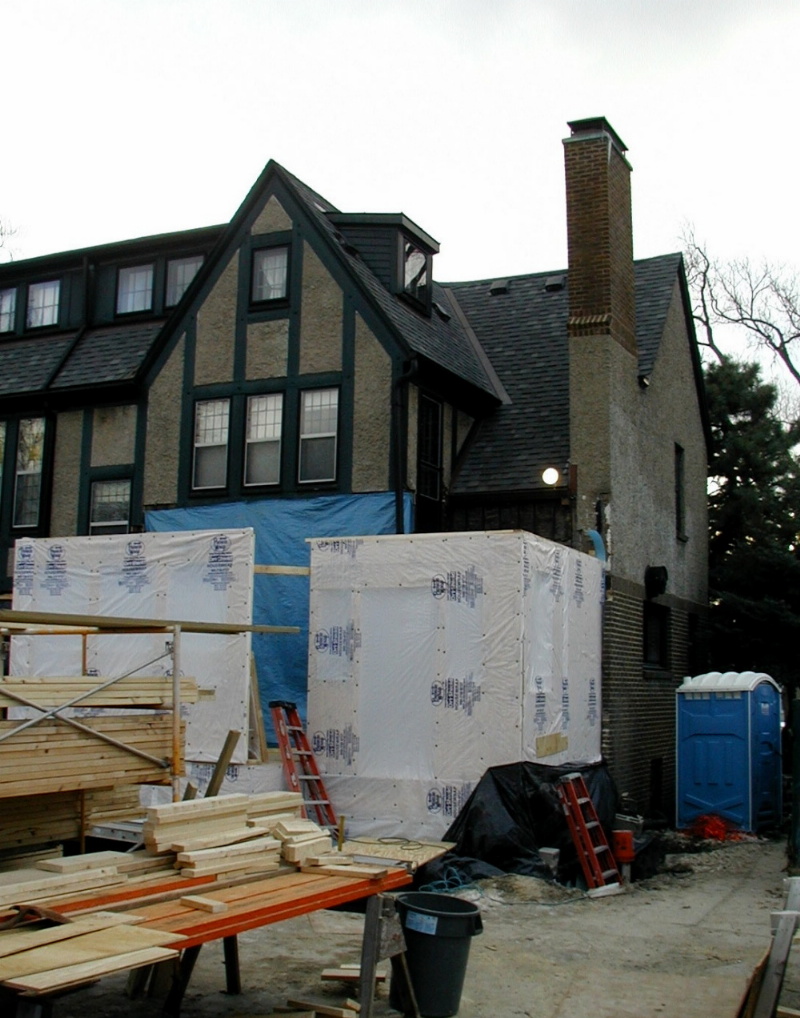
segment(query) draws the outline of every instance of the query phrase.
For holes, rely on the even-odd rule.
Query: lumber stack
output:
[[[20,698],[49,709],[68,703],[80,698],[76,706],[98,708],[171,708],[173,699],[173,686],[171,676],[134,676],[124,677],[102,690],[88,695],[90,691],[106,683],[110,679],[93,676],[38,677],[18,677],[4,678],[0,684],[0,708],[20,706]],[[214,698],[215,690],[199,690],[195,678],[183,676],[180,681],[180,703],[195,703],[202,699]]]
[[[302,797],[299,793],[283,792],[269,792],[256,795],[236,794],[152,806],[147,811],[143,834],[147,851],[155,855],[170,854],[182,876],[193,877],[212,875],[222,878],[268,872],[280,868],[281,841],[270,833],[279,823],[295,821],[302,809]]]
[[[162,784],[170,780],[169,770],[159,765],[63,723],[45,722],[14,733],[12,737],[0,744],[0,798],[82,789],[109,787],[125,783]],[[84,718],[80,723],[93,731],[101,732],[125,744],[166,762],[172,755],[172,719],[170,714],[152,714],[145,716],[115,716]],[[17,729],[20,723],[13,721],[0,721],[0,735]]]

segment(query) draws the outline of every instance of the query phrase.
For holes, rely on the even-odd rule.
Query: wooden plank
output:
[[[327,968],[322,970],[321,977],[322,981],[333,981],[352,982],[356,983],[360,980],[361,970],[360,964],[349,966],[342,966],[338,968]],[[386,972],[377,971],[375,976],[376,982],[384,982],[386,979]]]
[[[128,676],[103,690],[91,693],[97,687],[109,681],[108,677],[16,677],[0,680],[0,707],[16,706],[18,702],[10,694],[27,698],[41,707],[51,708],[61,706],[80,697],[77,704],[82,707],[110,707],[133,706],[148,708],[161,707],[172,703],[172,679],[168,676],[156,676],[150,677]],[[181,677],[181,703],[196,703],[200,697],[196,680],[190,677]]]
[[[120,954],[95,961],[77,964],[7,981],[4,985],[19,992],[32,995],[41,995],[51,993],[94,981],[105,975],[153,964],[178,957],[178,952],[168,948],[155,947],[142,949],[125,954]]]
[[[234,794],[166,803],[148,807],[146,813],[148,818],[165,823],[178,818],[205,816],[218,816],[224,813],[238,810],[246,812],[250,796],[244,793],[234,793]]]
[[[269,833],[266,827],[244,827],[240,828],[233,828],[195,837],[186,837],[171,844],[169,849],[177,854],[184,852],[193,852],[216,847],[241,843],[265,836]]]
[[[304,873],[320,873],[329,875],[356,876],[361,876],[373,880],[381,879],[388,875],[389,869],[375,866],[354,864],[349,866],[330,865],[318,866],[301,866],[300,871]]]
[[[786,912],[781,916],[773,940],[753,1014],[754,1018],[773,1018],[782,985],[789,953],[798,919],[797,912]]]
[[[195,864],[218,859],[234,858],[243,855],[250,855],[267,852],[279,853],[281,848],[280,841],[267,835],[235,844],[231,844],[193,851],[185,851],[177,854],[177,863]]]
[[[179,626],[183,632],[237,634],[242,632],[299,634],[301,628],[294,626],[276,626],[203,622],[195,622],[183,620],[164,620],[126,617],[98,616],[69,613],[55,613],[7,610],[0,609],[0,626],[6,625],[13,626],[20,624],[24,626],[49,625],[84,627],[91,630],[152,631],[161,632]]]
[[[106,930],[98,930],[23,951],[0,959],[0,982],[71,965],[95,960],[144,948],[166,946],[182,942],[182,937],[171,932],[149,929],[145,927],[121,924],[114,929],[113,936]]]
[[[332,839],[327,835],[322,838],[295,843],[294,840],[290,841],[284,842],[282,850],[282,855],[288,862],[299,863],[304,861],[307,856],[330,852],[332,848]]]
[[[310,567],[272,564],[256,564],[254,567],[254,574],[271,575],[283,575],[306,576],[310,576]]]
[[[37,947],[76,937],[93,931],[106,929],[123,924],[130,925],[140,918],[129,913],[99,912],[60,925],[37,929],[19,928],[0,932],[0,959]]]
[[[330,1016],[328,1018],[354,1018],[356,1012],[350,1008],[332,1006],[322,1001],[303,1000],[294,998],[288,998],[287,1003],[291,1007],[310,1009],[314,1011],[318,1015]]]
[[[118,867],[119,863],[127,859],[127,853],[111,850],[72,856],[62,857],[40,861],[36,864],[36,868],[53,873],[68,874],[74,873],[89,869],[96,869],[105,865]]]
[[[227,903],[221,900],[212,898],[195,895],[190,895],[179,899],[181,905],[197,909],[208,912],[215,913],[227,911],[228,907]]]

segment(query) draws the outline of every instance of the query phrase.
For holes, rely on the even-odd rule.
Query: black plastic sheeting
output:
[[[465,881],[507,873],[531,875],[568,885],[578,882],[582,875],[576,852],[556,790],[557,779],[572,772],[582,775],[604,831],[612,832],[618,807],[618,794],[606,765],[566,764],[555,768],[527,761],[491,768],[486,771],[443,839],[456,844],[449,852],[420,869],[414,885],[452,882],[453,870]],[[543,862],[538,850],[545,847],[559,849],[559,864],[556,874]]]

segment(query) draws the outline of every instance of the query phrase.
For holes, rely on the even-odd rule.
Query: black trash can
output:
[[[396,904],[406,943],[406,955],[411,982],[422,1018],[446,1018],[457,1014],[467,966],[471,937],[482,932],[482,922],[479,909],[473,903],[448,895],[431,892],[410,892],[397,896]],[[407,1002],[404,983],[397,966],[393,965],[389,1002],[391,1007],[400,1011],[406,1010]]]

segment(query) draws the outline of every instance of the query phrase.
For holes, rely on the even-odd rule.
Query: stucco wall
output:
[[[59,413],[56,425],[50,531],[50,536],[71,536],[77,533],[79,482],[81,474],[81,448],[84,414],[82,410]]]
[[[360,316],[356,315],[355,328],[355,351],[352,492],[383,491],[390,487],[389,472],[391,433],[391,399],[392,367],[390,357]]]
[[[622,391],[612,405],[612,532],[617,531],[611,571],[641,584],[646,566],[666,566],[669,576],[667,591],[672,596],[702,602],[707,598],[707,457],[689,345],[677,281],[658,355],[648,387],[634,386]],[[685,541],[676,535],[675,462],[676,443],[684,449]]]
[[[252,226],[251,233],[255,236],[273,232],[288,230],[292,229],[292,221],[281,204],[275,196],[271,196],[262,209]]]
[[[180,442],[180,429],[185,335],[177,344],[168,361],[157,377],[150,391],[147,415],[147,435],[143,497],[144,507],[172,505],[177,501]]]
[[[116,407],[98,408],[93,411],[92,420],[92,433],[91,466],[94,467],[133,463],[135,456],[135,446],[137,415],[136,405],[125,405]]]
[[[194,383],[200,385],[224,382],[233,377],[233,366],[237,309],[239,256],[238,251],[225,268],[197,315],[197,332]]]
[[[246,376],[248,380],[264,378],[285,377],[288,372],[289,324],[287,319],[250,323],[247,327]]]
[[[299,369],[302,374],[342,370],[342,341],[343,295],[341,289],[310,246],[306,243],[303,249],[303,272],[301,309]]]

